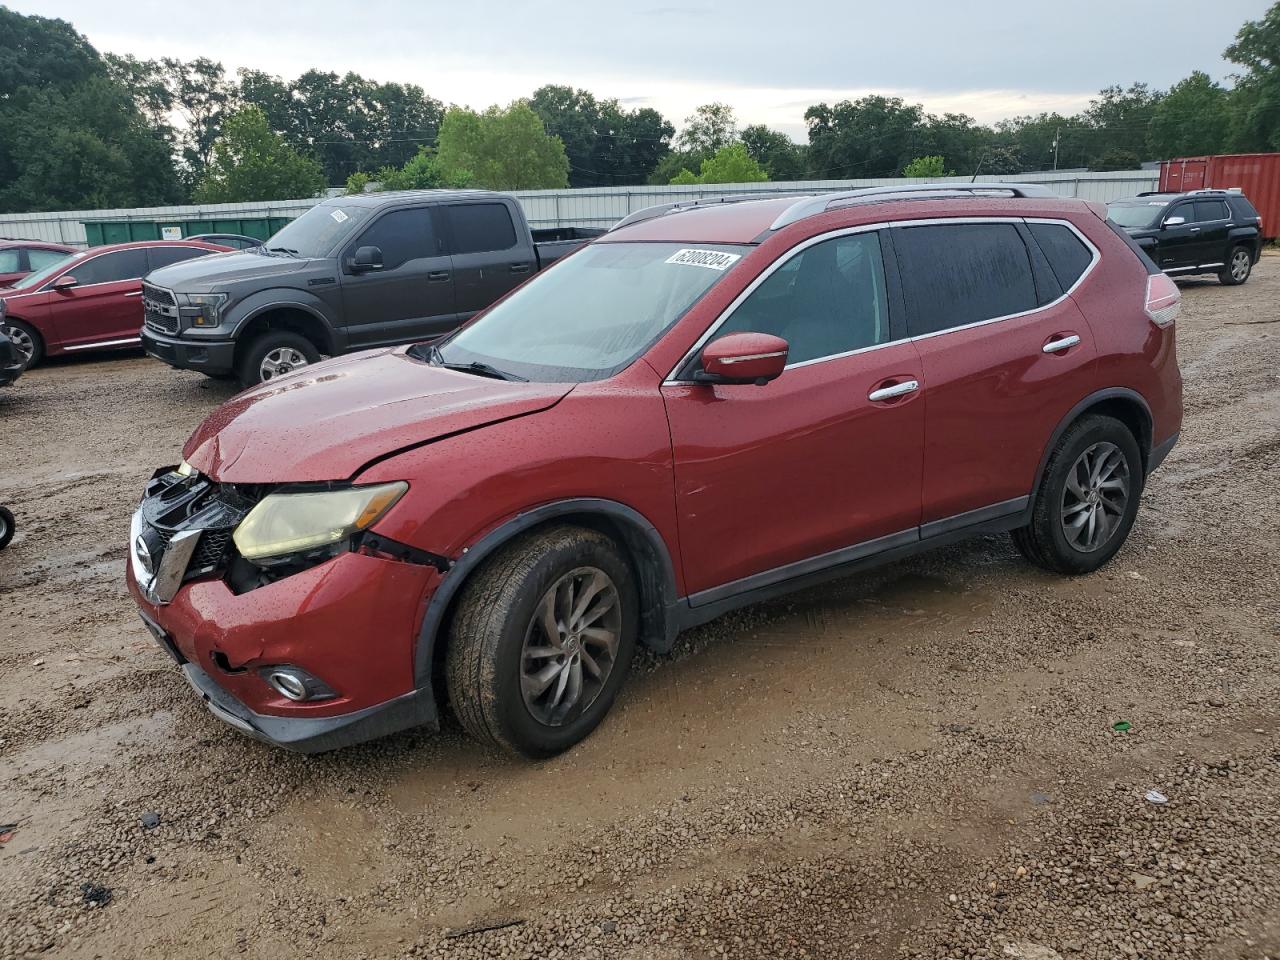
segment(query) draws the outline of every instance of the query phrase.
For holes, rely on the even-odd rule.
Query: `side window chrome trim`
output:
[[[814,236],[789,249],[772,263],[758,276],[728,305],[688,351],[681,357],[664,379],[663,384],[691,384],[696,381],[678,378],[677,373],[691,361],[713,337],[719,329],[751,294],[780,268],[807,249],[824,241],[846,236],[886,230],[889,225],[884,223],[874,223],[839,229]],[[851,351],[787,364],[785,370],[858,354],[905,342],[905,338]]]
[[[141,280],[146,274],[136,277],[119,279],[87,284],[77,284],[75,289],[79,290],[97,286]],[[43,285],[38,292],[48,292],[52,290],[52,283],[66,275],[74,276],[74,270],[68,268],[56,277],[52,278]],[[107,256],[126,251],[111,251],[90,257],[75,266],[79,268]],[[144,254],[144,261],[146,251],[153,248],[134,248],[141,250]]]
[[[1009,320],[1019,319],[1052,309],[1070,297],[1087,279],[1101,260],[1101,252],[1072,222],[1063,219],[1043,217],[971,217],[967,218],[937,218],[925,220],[894,221],[888,225],[893,228],[974,223],[1044,224],[1065,226],[1080,240],[1091,253],[1090,262],[1071,287],[1054,300],[1033,309],[987,319],[914,336],[907,338],[913,342]]]
[[[787,364],[783,371],[840,359],[881,349],[999,322],[1025,317],[1053,308],[1071,296],[1088,278],[1101,260],[1101,252],[1070,220],[1047,217],[945,217],[937,218],[883,222],[840,229],[815,236],[788,250],[786,256],[777,259],[731,302],[667,375],[662,385],[693,384],[692,380],[680,379],[675,375],[700,351],[745,299],[776,270],[809,247],[826,240],[860,233],[910,227],[956,224],[994,223],[1059,225],[1068,228],[1091,254],[1090,262],[1074,283],[1055,300],[1031,310],[997,317],[916,336],[910,336],[854,350]]]

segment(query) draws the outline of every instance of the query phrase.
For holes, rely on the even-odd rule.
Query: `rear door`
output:
[[[449,203],[440,207],[448,226],[458,310],[463,320],[488,306],[527,278],[535,269],[531,238],[520,236],[508,205],[499,201]]]
[[[390,209],[373,220],[341,252],[343,322],[350,347],[367,347],[436,337],[456,326],[456,311],[450,259],[443,251],[430,206]],[[358,271],[348,263],[359,247],[378,247],[382,257],[382,269]]]
[[[110,252],[85,260],[62,276],[75,276],[76,286],[50,292],[50,318],[59,346],[67,350],[86,349],[99,346],[122,346],[138,341],[143,319],[141,299],[141,279],[148,271],[147,251],[143,247]]]
[[[1088,325],[1067,291],[1083,280],[1096,262],[1097,253],[1067,222],[1033,222],[996,218],[982,221],[936,222],[899,226],[893,233],[900,259],[909,329],[920,358],[926,388],[922,531],[924,537],[1021,511],[1032,491],[1042,453],[1054,429],[1079,399],[1097,352]],[[1048,256],[1053,254],[1061,279],[1049,268]],[[1030,228],[1046,237],[1037,241]],[[1052,253],[1058,243],[1065,253]]]

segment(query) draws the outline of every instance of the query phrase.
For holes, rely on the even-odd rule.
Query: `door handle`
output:
[[[130,297],[139,297],[142,295],[142,291],[134,291],[132,292],[126,292],[123,296]]]
[[[530,264],[526,263],[519,263],[510,265],[510,272],[514,274],[519,274],[528,273],[530,269]]]
[[[1189,228],[1189,233],[1197,233],[1201,231],[1201,227],[1194,226]]]
[[[440,282],[449,280],[451,274],[447,271],[434,271],[427,274],[427,280],[430,282]]]
[[[1051,340],[1042,346],[1042,352],[1048,354],[1066,350],[1077,345],[1082,341],[1079,335],[1072,334],[1060,338]]]
[[[873,402],[879,402],[888,400],[914,392],[920,387],[917,380],[911,379],[902,382],[874,390],[868,395],[868,399]]]

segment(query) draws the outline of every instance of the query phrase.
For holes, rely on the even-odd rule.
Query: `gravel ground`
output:
[[[142,628],[122,587],[128,514],[152,466],[173,461],[184,437],[231,389],[138,357],[82,359],[34,370],[0,397],[0,499],[18,512],[21,531],[0,560],[0,823],[19,824],[0,850],[0,957],[576,957],[591,958],[781,957],[1222,958],[1280,956],[1280,319],[1280,257],[1267,256],[1244,288],[1188,282],[1179,326],[1187,410],[1182,442],[1150,484],[1130,543],[1103,572],[1073,580],[1046,575],[1020,562],[1005,537],[989,537],[733,615],[685,636],[671,657],[643,657],[612,715],[586,744],[537,766],[487,754],[457,733],[407,734],[324,757],[299,758],[244,739],[206,713]],[[1152,787],[1169,798],[1162,806],[1143,798]]]

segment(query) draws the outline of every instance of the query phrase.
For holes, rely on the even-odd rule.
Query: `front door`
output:
[[[364,347],[436,338],[457,326],[451,259],[443,252],[430,207],[390,209],[367,226],[343,251],[341,276],[345,329],[350,347]],[[356,270],[349,262],[359,247],[376,247],[382,255],[381,269]]]
[[[695,359],[662,388],[672,435],[681,548],[686,584],[695,606],[916,539],[919,519],[924,407],[918,356],[902,331],[894,271],[886,271],[880,232],[862,231],[811,240],[778,263],[739,298],[710,338],[744,330],[771,333],[789,341],[788,366],[781,376],[765,386],[691,383]]]
[[[1194,201],[1195,225],[1198,229],[1198,243],[1197,266],[1225,266],[1229,255],[1229,233],[1232,223],[1227,203],[1220,199],[1204,199]]]
[[[1187,201],[1171,206],[1164,217],[1157,245],[1158,265],[1162,270],[1174,272],[1181,268],[1196,267],[1199,263],[1203,245],[1200,238],[1201,228],[1195,221],[1195,203]],[[1181,218],[1183,223],[1168,223],[1173,218]]]
[[[1056,427],[1079,400],[1097,352],[1089,327],[1071,297],[1066,294],[1094,265],[1093,250],[1066,224],[1034,224],[1043,240],[1035,240],[1020,222],[999,221],[941,224],[896,228],[893,239],[900,259],[909,326],[928,388],[925,428],[922,535],[1018,512],[1032,492],[1042,454]],[[1053,266],[1040,259],[1041,249]],[[1038,271],[1032,257],[1045,265]]]
[[[132,248],[107,253],[85,260],[63,273],[61,277],[74,276],[76,286],[51,291],[49,295],[49,319],[54,329],[57,342],[68,351],[106,345],[115,346],[138,340],[143,320],[140,278],[148,272],[146,248]]]

